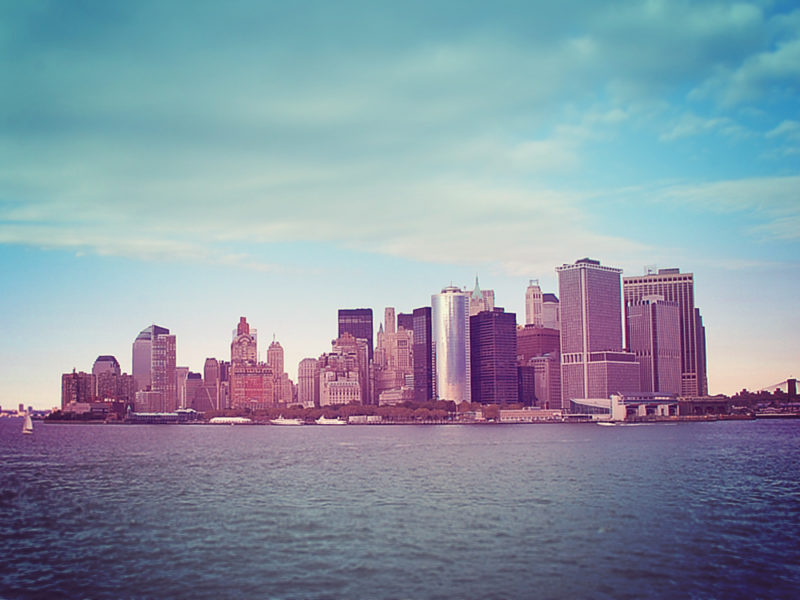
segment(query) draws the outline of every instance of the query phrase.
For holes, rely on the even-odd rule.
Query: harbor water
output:
[[[0,598],[273,598],[277,599],[692,598],[796,598],[800,587],[800,420],[687,423],[610,427],[591,425],[378,426],[323,427],[132,425],[61,425],[36,422],[34,435],[21,435],[21,419],[0,419]]]

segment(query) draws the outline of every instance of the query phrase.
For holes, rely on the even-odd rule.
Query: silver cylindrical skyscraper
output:
[[[471,402],[470,338],[469,327],[469,293],[452,286],[444,288],[440,294],[432,295],[432,334],[434,343],[435,363],[435,392],[437,399],[457,402]]]

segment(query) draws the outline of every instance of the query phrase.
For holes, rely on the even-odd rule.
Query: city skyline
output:
[[[59,404],[59,374],[90,369],[98,355],[115,355],[123,371],[131,373],[129,346],[136,333],[156,322],[177,335],[177,364],[201,371],[206,357],[228,356],[231,324],[244,314],[267,342],[274,334],[283,346],[286,370],[295,382],[300,359],[329,351],[340,307],[396,307],[398,314],[411,312],[452,281],[470,290],[476,274],[502,307],[524,323],[526,286],[537,279],[543,294],[557,293],[556,266],[589,256],[623,270],[622,277],[640,276],[653,267],[692,273],[707,340],[709,392],[729,394],[770,385],[798,374],[800,318],[792,302],[800,293],[800,132],[796,108],[800,77],[800,11],[792,3],[724,2],[527,3],[382,5],[309,3],[302,10],[278,3],[89,2],[79,4],[5,3],[0,10],[0,50],[6,93],[0,95],[0,271],[4,284],[0,300],[0,405],[29,404],[43,409]]]

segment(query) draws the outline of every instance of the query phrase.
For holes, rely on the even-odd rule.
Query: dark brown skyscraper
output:
[[[472,401],[487,404],[510,404],[518,402],[516,313],[505,313],[501,307],[490,311],[484,311],[470,317],[471,379]]]
[[[422,307],[413,310],[413,363],[414,385],[414,401],[419,402],[426,402],[434,398],[434,391],[433,386],[434,380],[433,369],[432,340],[431,307]]]
[[[357,309],[339,309],[338,314],[338,337],[341,337],[344,333],[348,333],[357,339],[363,339],[367,341],[368,346],[369,360],[372,361],[374,349],[373,328],[373,316],[371,308],[359,308]]]

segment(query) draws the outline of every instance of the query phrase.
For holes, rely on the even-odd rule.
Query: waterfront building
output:
[[[234,334],[231,346],[231,360],[229,372],[230,404],[233,409],[261,410],[266,408],[274,403],[274,378],[272,369],[267,364],[257,362],[257,333],[255,329],[251,329],[245,317],[241,317]]]
[[[679,306],[677,302],[666,301],[661,295],[644,296],[641,300],[631,302],[626,308],[626,325],[628,349],[635,354],[640,367],[641,392],[649,392],[667,393],[681,395],[681,351]]]
[[[374,395],[379,401],[384,392],[391,390],[396,390],[406,387],[407,380],[413,377],[413,330],[407,330],[403,327],[397,327],[395,323],[395,313],[394,308],[388,306],[385,310],[385,322],[379,328],[374,364],[375,381],[374,388]],[[413,385],[409,387],[413,390]]]
[[[332,341],[332,349],[330,353],[321,355],[318,361],[319,369],[319,400],[320,406],[335,404],[346,404],[352,402],[367,404],[370,397],[370,372],[366,341],[345,332],[338,338]]]
[[[185,399],[186,405],[180,408],[189,408],[201,412],[205,412],[214,410],[213,402],[208,390],[204,385],[202,374],[194,372],[188,372],[185,382]]]
[[[155,325],[151,326],[141,331],[134,342],[132,350],[132,374],[134,378],[137,390],[149,390],[152,384],[152,343],[154,338],[160,335],[169,335],[169,329]]]
[[[351,334],[354,338],[366,340],[368,349],[368,357],[370,361],[373,359],[373,349],[374,345],[373,332],[373,316],[371,308],[359,308],[355,309],[339,309],[338,314],[338,336],[340,337],[345,333]]]
[[[413,310],[412,314],[413,344],[412,350],[413,366],[414,402],[426,402],[431,400],[435,397],[434,390],[434,373],[432,327],[432,307],[421,307]]]
[[[219,361],[215,358],[206,358],[204,365],[203,378],[203,386],[205,389],[205,395],[209,400],[215,410],[221,410],[225,408],[220,402],[220,384],[221,382]]]
[[[135,398],[135,383],[133,377],[128,374],[119,374],[108,372],[103,372],[96,376],[96,398],[101,401],[113,400],[127,404],[132,404]]]
[[[92,370],[95,382],[94,397],[98,400],[114,400],[127,403],[134,402],[135,384],[131,375],[121,373],[121,369],[119,363],[115,357],[110,355],[100,355],[95,361]]]
[[[538,280],[530,280],[529,285],[526,290],[525,299],[525,325],[536,325],[543,326],[543,295]]]
[[[279,404],[291,404],[293,397],[292,383],[284,369],[284,350],[279,342],[278,343],[273,335],[273,341],[270,345],[267,352],[267,363],[272,370],[274,379],[274,403]]]
[[[554,353],[531,357],[526,364],[533,370],[535,406],[556,410],[562,407],[560,354]]]
[[[490,311],[494,310],[495,295],[493,290],[481,290],[479,286],[478,277],[476,276],[474,289],[471,295],[469,306],[469,315],[472,316],[484,311]]]
[[[117,376],[121,375],[121,369],[119,363],[115,357],[111,355],[102,355],[97,357],[93,365],[92,373],[95,377],[95,385],[98,385],[99,376],[104,375],[113,375]],[[94,393],[95,397],[103,398],[96,386]],[[104,381],[108,381],[110,377],[104,377]]]
[[[63,411],[70,403],[91,403],[94,399],[95,381],[95,377],[92,373],[78,372],[74,369],[71,373],[66,373],[62,375],[62,384],[61,407]]]
[[[151,353],[151,390],[155,393],[161,393],[159,412],[172,412],[178,409],[176,358],[176,336],[168,334],[157,334],[152,338]]]
[[[297,400],[304,408],[312,408],[320,405],[319,392],[319,364],[316,358],[305,358],[299,362],[298,371]]]
[[[583,398],[609,398],[612,393],[625,393],[638,392],[640,386],[638,364],[634,355],[623,350],[622,340],[621,269],[601,265],[599,261],[583,258],[572,264],[566,264],[556,268],[559,280],[559,291],[561,310],[561,357],[562,409],[569,410],[571,400]]]
[[[470,293],[452,285],[431,296],[433,349],[435,369],[435,393],[437,399],[459,403],[471,401],[471,387],[470,310]]]
[[[470,336],[471,384],[471,401],[486,404],[510,404],[517,403],[519,399],[517,360],[516,314],[505,312],[502,308],[496,308],[491,311],[483,311],[470,317],[469,328]]]
[[[184,367],[176,367],[177,404],[179,408],[187,408],[186,382],[190,371],[189,367]]]
[[[705,343],[704,329],[694,302],[694,281],[692,273],[681,273],[679,268],[662,269],[642,275],[623,278],[625,309],[627,314],[629,305],[642,300],[645,296],[660,295],[667,301],[676,302],[679,308],[681,345],[681,395],[691,397],[707,395]],[[626,341],[629,334],[626,328]]]

